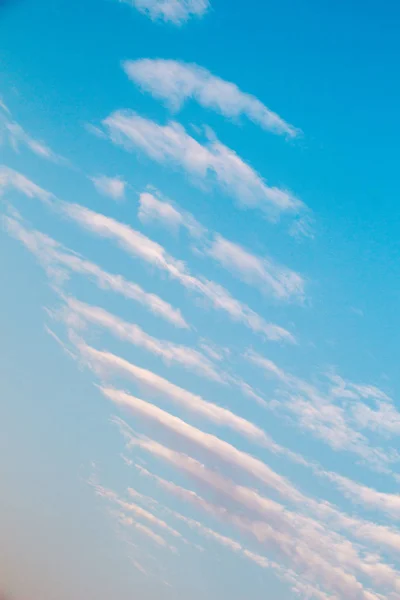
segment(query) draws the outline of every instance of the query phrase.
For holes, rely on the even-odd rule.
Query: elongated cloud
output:
[[[79,319],[107,329],[116,337],[125,340],[158,356],[168,363],[175,363],[215,381],[223,383],[223,381],[210,360],[201,353],[189,347],[153,337],[148,334],[136,324],[127,322],[99,307],[90,305],[68,296],[66,300],[66,311],[65,318],[67,322],[79,323]]]
[[[96,176],[90,178],[98,192],[115,200],[119,200],[124,198],[125,194],[126,185],[126,181],[119,177],[109,177],[102,175]]]
[[[239,206],[246,208],[258,208],[271,217],[276,218],[280,213],[285,211],[296,213],[304,208],[303,203],[289,192],[275,187],[269,187],[259,174],[246,163],[234,152],[216,139],[211,139],[203,145],[188,134],[182,126],[174,121],[164,126],[144,118],[129,110],[120,110],[113,113],[102,122],[113,142],[129,150],[138,149],[157,162],[174,166],[184,170],[199,179],[216,183],[223,191],[235,198]]]
[[[338,543],[342,544],[343,538],[333,533],[335,531],[343,532],[364,543],[372,544],[375,548],[384,549],[395,557],[400,553],[400,532],[393,527],[378,525],[372,522],[347,515],[325,501],[319,501],[302,494],[292,486],[290,495],[281,494],[284,500],[293,501],[304,514],[296,514],[274,501],[260,494],[257,490],[238,484],[183,453],[171,449],[153,440],[137,438],[123,421],[116,419],[117,424],[128,443],[128,447],[137,446],[168,463],[205,486],[246,508],[251,514],[256,513],[290,535],[299,535],[303,532],[308,544],[312,544],[320,550],[323,546],[328,553],[334,546],[339,551]],[[353,563],[362,570],[357,555],[350,544],[343,559]],[[379,556],[377,556],[373,570],[370,562],[370,572],[374,571],[373,576],[379,578],[382,569]],[[388,578],[393,581],[398,575],[392,571],[387,573]],[[325,538],[324,546],[320,545]],[[326,535],[332,536],[327,540]]]
[[[268,293],[272,292],[276,297],[286,299],[292,297],[302,298],[304,294],[304,280],[301,276],[287,268],[275,263],[270,259],[260,257],[251,253],[239,245],[227,240],[220,235],[216,234],[207,250],[207,254],[217,261],[225,268],[229,270],[243,281],[250,285],[257,287],[262,291]]]
[[[249,550],[236,540],[221,534],[192,518],[187,517],[176,511],[163,506],[164,511],[179,521],[185,523],[190,529],[194,530],[206,538],[212,540],[251,561],[263,569],[273,569],[276,575],[282,580],[290,583],[294,592],[306,594],[306,598],[315,598],[319,600],[329,600],[332,598],[309,583],[301,579],[297,573],[259,554]],[[180,499],[190,504],[198,505],[208,512],[216,516],[216,511],[212,510],[212,505],[199,496],[194,491],[187,490],[161,478],[141,466],[135,465],[141,475],[151,479],[157,483],[163,490]],[[153,498],[146,498],[147,501],[154,502]],[[218,511],[218,517],[225,511]]]
[[[95,264],[83,258],[79,255],[62,246],[53,239],[36,230],[30,230],[24,227],[21,222],[9,217],[4,217],[3,221],[8,232],[21,242],[39,259],[50,275],[54,275],[55,268],[84,275],[92,280],[102,289],[107,289],[120,294],[139,303],[158,316],[181,328],[189,328],[179,310],[174,308],[158,296],[144,291],[139,285],[129,281],[120,275],[108,273]],[[57,273],[62,277],[64,273]]]
[[[262,334],[267,338],[274,341],[285,340],[293,343],[295,341],[291,333],[281,327],[267,322],[246,305],[230,295],[228,291],[218,284],[212,281],[191,275],[185,263],[170,256],[162,246],[129,226],[104,215],[95,212],[76,204],[61,203],[60,208],[63,213],[72,219],[82,227],[93,232],[102,237],[112,239],[127,252],[167,273],[172,278],[177,280],[186,288],[194,291],[209,300],[215,309],[224,311],[235,321],[241,322],[255,332]]]
[[[68,217],[84,228],[95,233],[99,236],[115,240],[123,249],[138,258],[168,273],[170,277],[177,280],[186,288],[194,291],[207,299],[215,309],[226,312],[232,320],[242,323],[253,331],[260,334],[273,341],[287,341],[291,343],[295,342],[294,336],[287,330],[277,325],[267,322],[259,315],[246,305],[235,298],[224,288],[218,284],[203,277],[196,277],[190,274],[184,262],[176,259],[169,255],[162,246],[127,225],[77,204],[71,204],[60,200],[52,194],[41,188],[19,173],[6,167],[0,167],[0,193],[10,188],[17,190],[29,197],[36,198],[50,206],[57,212]]]
[[[400,494],[384,493],[367,486],[358,483],[345,477],[339,475],[335,473],[328,472],[324,472],[325,476],[332,481],[342,490],[345,495],[356,503],[361,505],[365,508],[380,511],[400,521]]]
[[[175,232],[182,227],[186,228],[192,237],[199,238],[207,232],[190,213],[184,212],[171,204],[170,202],[160,200],[153,194],[149,192],[143,192],[139,198],[139,206],[138,217],[143,223],[156,222],[169,229]]]
[[[274,295],[281,299],[297,298],[301,300],[304,296],[305,281],[301,275],[284,266],[280,265],[270,258],[257,256],[239,245],[214,232],[209,232],[197,222],[191,214],[183,211],[169,202],[160,200],[149,192],[145,192],[140,195],[139,218],[144,222],[154,221],[171,230],[176,230],[183,226],[194,239],[200,239],[201,245],[196,246],[196,251],[203,252],[246,283],[259,289],[264,293]]]
[[[268,375],[276,378],[282,385],[279,393],[283,395],[285,402],[274,401],[270,403],[270,407],[278,412],[287,412],[293,414],[295,423],[329,445],[332,449],[351,452],[357,455],[362,459],[372,468],[385,471],[389,470],[388,465],[400,461],[400,455],[393,449],[385,450],[371,444],[367,436],[360,430],[364,427],[374,429],[368,419],[377,419],[382,427],[381,432],[389,432],[395,420],[383,426],[382,414],[363,404],[363,397],[376,397],[377,389],[370,386],[349,386],[345,388],[341,387],[317,386],[286,372],[270,360],[254,352],[248,352],[247,357],[255,364],[262,368]],[[397,410],[390,404],[385,401],[384,405],[391,408],[387,412],[387,416],[395,417]],[[361,418],[367,414],[366,422]]]
[[[0,145],[5,139],[17,153],[22,145],[40,157],[55,162],[67,162],[62,157],[57,154],[45,143],[36,139],[26,132],[22,126],[12,118],[11,113],[7,107],[0,101]]]
[[[180,533],[171,527],[163,520],[159,518],[151,512],[132,502],[128,502],[120,498],[115,492],[100,485],[94,484],[94,488],[97,495],[113,502],[119,506],[126,514],[133,513],[138,518],[149,522],[159,528],[170,534],[174,537],[178,538],[182,537]]]
[[[246,472],[277,491],[288,499],[297,500],[303,496],[283,477],[278,474],[260,460],[238,449],[231,444],[211,434],[206,433],[163,410],[149,403],[122,391],[111,388],[106,388],[101,386],[100,391],[115,404],[128,409],[136,414],[153,421],[186,440],[209,452],[217,458],[234,466]]]
[[[304,459],[278,444],[259,427],[229,410],[204,399],[200,396],[174,384],[151,371],[141,368],[114,354],[97,350],[82,342],[78,346],[82,356],[87,360],[94,371],[103,375],[111,372],[125,375],[142,386],[156,393],[160,399],[166,397],[176,404],[182,406],[190,412],[196,414],[217,425],[229,428],[253,442],[267,448],[274,453],[289,456],[294,462],[305,464]]]
[[[181,25],[193,17],[202,17],[210,7],[209,0],[121,0],[129,4],[153,20],[159,20],[177,25]]]
[[[144,90],[151,93],[155,98],[163,100],[174,110],[179,110],[188,99],[193,99],[204,107],[215,111],[228,118],[237,118],[244,116],[263,128],[278,134],[284,134],[294,138],[299,132],[296,128],[286,122],[254,96],[241,91],[236,84],[224,80],[215,76],[206,69],[197,65],[171,60],[153,59],[142,59],[135,61],[124,61],[123,67],[129,78],[137,84]]]
[[[365,557],[350,541],[331,530],[331,522],[326,526],[312,518],[289,511],[275,501],[262,496],[256,491],[239,485],[211,470],[186,455],[172,450],[152,440],[136,438],[132,443],[167,461],[201,483],[202,488],[207,487],[246,507],[253,516],[255,512],[263,517],[263,521],[255,521],[244,518],[228,512],[225,507],[215,507],[193,492],[186,491],[173,483],[154,477],[165,489],[173,493],[181,499],[213,514],[216,518],[224,520],[228,519],[230,523],[251,534],[264,543],[277,550],[296,565],[313,575],[313,580],[317,582],[321,579],[333,591],[344,593],[346,598],[352,598],[351,594],[360,593],[362,589],[352,573],[358,572],[369,577],[379,586],[391,586],[395,591],[400,589],[400,577],[396,570],[380,561],[379,556],[370,554]],[[361,539],[370,541],[370,537],[359,534],[356,524],[352,533]],[[340,591],[337,587],[336,577],[341,578]],[[382,541],[376,536],[373,541],[380,546]],[[368,594],[355,597],[369,598]],[[390,535],[390,529],[386,528],[386,535]]]
[[[36,198],[45,203],[50,203],[55,200],[55,196],[34,183],[23,175],[12,169],[4,165],[0,165],[0,194],[5,194],[9,189],[13,189],[21,193],[30,198]]]
[[[167,547],[168,545],[166,541],[160,534],[156,533],[148,526],[136,521],[122,512],[117,515],[121,524],[121,525],[134,527],[137,530],[149,538],[158,545],[163,547]]]

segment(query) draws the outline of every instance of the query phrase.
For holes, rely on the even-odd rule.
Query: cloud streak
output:
[[[365,555],[359,552],[359,548],[346,539],[311,518],[289,511],[276,502],[260,495],[255,491],[236,484],[187,456],[169,449],[151,440],[136,438],[130,442],[167,461],[201,483],[202,488],[209,488],[246,507],[253,516],[250,518],[228,511],[225,507],[212,505],[193,492],[181,488],[170,482],[156,478],[166,490],[173,493],[186,503],[190,503],[223,521],[227,521],[241,530],[252,535],[259,541],[288,559],[296,570],[300,569],[313,583],[321,583],[329,590],[339,594],[344,598],[381,598],[364,589],[353,574],[358,572],[362,577],[367,576],[379,587],[390,588],[395,592],[400,590],[400,575],[390,566],[380,562],[379,556],[372,554],[369,550]],[[262,521],[254,520],[254,512],[264,518]],[[358,531],[355,525],[354,532]]]
[[[156,338],[147,333],[135,323],[130,323],[99,307],[90,305],[71,297],[65,297],[66,304],[61,310],[61,317],[72,329],[82,327],[87,323],[99,326],[109,331],[115,336],[147,351],[159,357],[169,364],[177,364],[211,380],[225,383],[215,369],[213,363],[203,354],[187,346],[176,344],[169,341]]]
[[[121,0],[134,7],[140,12],[144,14],[154,21],[162,21],[173,24],[178,26],[183,24],[193,17],[203,17],[210,7],[209,0]]]
[[[303,458],[278,444],[262,429],[248,420],[217,404],[206,400],[200,396],[174,384],[153,372],[142,368],[124,359],[109,352],[100,351],[93,348],[82,341],[77,344],[82,357],[87,361],[91,369],[103,378],[110,374],[122,374],[137,383],[140,387],[153,393],[161,400],[167,398],[175,404],[183,407],[191,413],[199,415],[205,420],[213,423],[218,426],[230,429],[254,443],[266,448],[275,454],[287,456],[296,463],[306,464]]]
[[[389,472],[389,465],[399,461],[400,455],[393,449],[384,450],[372,444],[360,429],[375,429],[374,424],[380,424],[375,428],[387,433],[396,426],[396,409],[385,401],[384,406],[390,408],[381,412],[394,418],[385,424],[380,411],[374,411],[363,403],[365,398],[381,398],[384,393],[371,386],[359,386],[352,384],[348,386],[326,386],[319,387],[286,372],[270,360],[252,351],[247,353],[247,358],[262,369],[270,377],[277,379],[281,385],[278,389],[279,398],[269,403],[270,408],[280,413],[293,415],[295,424],[327,444],[335,451],[347,451],[356,454],[372,468]],[[328,377],[328,382],[333,380]],[[333,381],[337,383],[337,377]]]
[[[94,233],[101,237],[113,240],[125,251],[162,271],[167,272],[170,277],[179,281],[185,288],[195,292],[209,301],[213,308],[227,313],[233,321],[240,322],[253,331],[272,341],[283,341],[295,343],[295,338],[287,329],[266,321],[249,307],[232,296],[227,290],[217,283],[204,278],[191,275],[185,263],[170,256],[162,246],[128,225],[77,204],[73,204],[62,201],[49,192],[41,188],[19,173],[3,166],[0,170],[0,193],[8,189],[15,189],[29,197],[38,199],[49,206],[58,213],[71,219],[81,227]]]
[[[103,124],[112,141],[128,150],[140,150],[157,162],[182,169],[201,181],[208,181],[215,184],[226,193],[236,199],[239,206],[243,208],[258,208],[270,217],[275,218],[282,212],[297,213],[304,209],[304,204],[289,192],[276,187],[270,187],[255,170],[246,163],[234,152],[216,139],[211,139],[202,144],[188,134],[182,125],[172,121],[166,125],[160,125],[155,122],[142,117],[130,110],[117,110],[104,120]]]
[[[142,59],[135,61],[125,61],[122,66],[129,78],[143,90],[152,94],[155,98],[165,101],[167,105],[174,110],[178,110],[190,99],[197,101],[201,106],[215,111],[230,119],[244,116],[264,129],[277,134],[283,134],[293,138],[299,134],[299,130],[289,124],[255,97],[240,90],[237,85],[215,76],[206,69],[196,65],[173,60],[151,59]]]
[[[180,228],[185,228],[193,238],[199,242],[196,247],[196,251],[207,255],[244,282],[259,289],[262,293],[286,300],[293,298],[301,301],[304,297],[305,291],[305,282],[303,277],[297,273],[269,258],[257,256],[239,245],[226,239],[218,233],[208,231],[198,223],[196,219],[189,213],[183,211],[169,202],[161,200],[149,192],[140,194],[138,216],[144,222],[154,222],[159,223],[169,230],[176,231]]]
[[[90,179],[99,193],[105,196],[107,196],[114,200],[122,200],[125,196],[125,192],[127,183],[122,178],[118,177],[108,177],[104,175],[90,177]]]
[[[67,273],[71,272],[85,276],[96,283],[99,288],[112,291],[139,303],[154,314],[164,319],[180,329],[189,327],[179,310],[174,308],[155,294],[149,293],[142,289],[138,284],[128,281],[122,275],[108,273],[92,262],[64,247],[53,239],[39,231],[25,228],[21,222],[9,217],[4,217],[3,221],[8,233],[23,243],[28,250],[33,253],[44,267],[50,276],[57,275],[57,279],[64,279]]]
[[[247,327],[273,341],[285,340],[292,343],[296,340],[289,331],[277,325],[267,322],[259,315],[246,305],[230,295],[228,291],[218,284],[203,277],[198,277],[191,275],[185,263],[170,256],[162,246],[129,226],[104,215],[95,212],[76,204],[63,203],[60,207],[62,212],[82,227],[102,237],[114,240],[119,246],[130,254],[168,273],[171,278],[178,280],[180,284],[206,298],[214,308],[227,313],[232,320],[243,323]]]

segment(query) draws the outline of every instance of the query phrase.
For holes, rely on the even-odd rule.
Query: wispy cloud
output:
[[[227,290],[217,283],[204,278],[191,275],[185,263],[170,256],[162,246],[129,226],[114,219],[93,211],[80,205],[68,203],[60,200],[52,194],[41,188],[19,173],[5,167],[0,167],[0,193],[9,188],[17,189],[29,197],[35,197],[49,205],[57,212],[73,220],[82,227],[102,237],[112,239],[127,252],[169,274],[171,278],[178,280],[186,288],[196,292],[208,300],[214,308],[227,313],[233,321],[240,322],[253,331],[262,335],[272,341],[286,341],[292,343],[296,342],[294,336],[283,327],[267,322],[259,315],[249,307],[232,296]]]
[[[347,497],[357,504],[361,505],[366,509],[376,510],[384,513],[396,519],[400,520],[400,495],[392,493],[385,493],[359,483],[335,473],[329,472],[324,472],[324,475],[338,486]]]
[[[375,556],[364,557],[354,545],[345,538],[324,528],[321,524],[306,517],[286,510],[274,501],[258,497],[263,502],[253,508],[263,516],[263,521],[255,520],[254,512],[247,516],[241,510],[239,514],[231,507],[228,511],[225,506],[212,503],[193,491],[184,488],[150,473],[145,469],[139,467],[141,473],[155,480],[163,489],[183,502],[209,514],[219,521],[227,522],[242,531],[253,536],[260,542],[282,558],[307,580],[332,592],[339,593],[341,598],[381,598],[368,591],[353,574],[358,572],[362,578],[366,575],[379,587],[389,586],[395,592],[399,584],[398,573],[392,568],[379,561],[379,557]],[[209,483],[221,486],[227,485],[226,489],[219,487],[218,491],[230,494],[233,488],[230,481],[209,471],[212,480],[202,483],[203,490],[207,489]],[[199,479],[203,478],[202,468],[199,464]],[[253,499],[248,489],[248,501]],[[268,566],[278,568],[274,562]]]
[[[141,259],[168,273],[170,277],[177,280],[186,288],[196,292],[210,301],[215,309],[226,312],[232,320],[242,323],[255,332],[263,335],[268,339],[275,341],[282,340],[290,342],[295,342],[293,335],[285,329],[277,325],[267,322],[245,304],[231,296],[229,292],[217,283],[191,275],[185,263],[170,256],[163,247],[129,226],[104,215],[92,211],[79,205],[63,203],[60,209],[67,215],[81,226],[103,237],[113,239],[125,250],[136,257]]]
[[[308,586],[308,592],[313,590],[316,598],[329,599],[326,595],[314,588],[309,584],[301,583],[298,576],[291,570],[287,569],[259,554],[249,550],[236,540],[221,534],[210,528],[205,526],[197,520],[183,515],[175,510],[164,507],[164,510],[169,514],[185,524],[191,529],[196,531],[201,535],[236,553],[240,554],[245,558],[253,562],[262,568],[273,569],[280,578],[291,583],[301,584],[301,590]],[[213,506],[202,498],[196,493],[176,485],[152,473],[146,469],[137,465],[140,474],[155,481],[164,491],[181,500],[187,505],[192,504],[216,516],[216,512],[219,517],[226,512],[225,510],[215,511]]]
[[[329,590],[342,594],[344,598],[379,598],[363,588],[353,574],[358,572],[362,577],[367,576],[378,586],[390,587],[393,592],[399,589],[400,577],[396,570],[382,562],[379,556],[366,549],[362,552],[347,539],[331,530],[331,523],[326,527],[320,522],[306,516],[289,511],[271,499],[261,496],[256,491],[236,484],[187,456],[169,449],[151,440],[136,438],[132,443],[169,462],[200,482],[203,489],[209,487],[247,508],[250,512],[251,518],[229,512],[225,507],[212,505],[195,493],[181,488],[160,478],[156,478],[163,488],[219,519],[228,522],[253,536],[288,559],[297,571],[303,572],[315,582],[321,584]],[[357,525],[368,528],[368,523],[360,523],[352,523],[353,531],[348,527],[352,534],[368,541],[373,540],[380,547],[385,537],[358,532]],[[388,537],[391,533],[389,528],[380,528],[370,523],[371,531],[375,527]],[[263,517],[263,521],[254,520],[254,512]],[[320,505],[322,512],[325,505]]]
[[[188,134],[182,125],[172,121],[166,125],[160,125],[155,122],[142,117],[130,110],[120,110],[113,113],[102,122],[108,132],[112,141],[128,150],[139,149],[157,162],[171,165],[183,169],[200,180],[215,183],[224,191],[237,200],[239,206],[246,208],[258,208],[271,218],[275,218],[282,212],[298,213],[304,209],[304,204],[289,192],[276,187],[269,187],[261,176],[232,150],[225,146],[214,137],[202,144]]]
[[[108,273],[92,262],[64,247],[53,239],[37,230],[27,229],[21,222],[9,217],[4,217],[3,221],[8,232],[21,242],[35,255],[51,277],[57,275],[58,282],[65,279],[68,273],[72,272],[86,276],[97,284],[99,288],[113,291],[139,303],[158,316],[181,328],[189,328],[180,311],[156,295],[145,291],[138,284],[128,281],[122,275]]]
[[[294,527],[298,534],[313,534],[308,543],[318,544],[323,540],[323,536],[331,535],[335,531],[344,532],[351,537],[361,541],[369,543],[379,550],[383,549],[397,557],[400,550],[400,531],[392,526],[382,526],[370,521],[347,515],[328,502],[314,499],[301,493],[293,486],[288,494],[276,488],[284,501],[293,503],[304,514],[297,514],[287,509],[272,499],[262,495],[256,490],[239,484],[204,465],[190,456],[167,447],[151,439],[138,437],[121,421],[116,421],[128,442],[128,447],[139,447],[168,463],[204,486],[208,487],[232,501],[246,508],[251,514],[255,513],[273,523],[292,535]],[[327,548],[341,540],[339,536],[325,543]],[[381,558],[376,557],[378,564]]]
[[[259,427],[246,419],[215,403],[206,400],[200,396],[174,384],[168,380],[151,371],[140,367],[112,353],[98,350],[81,341],[78,345],[81,356],[87,361],[94,372],[104,377],[111,373],[124,375],[137,383],[140,387],[153,393],[162,401],[167,398],[175,404],[182,406],[191,413],[196,414],[204,419],[222,427],[228,428],[247,438],[254,443],[266,448],[276,454],[288,456],[296,462],[304,464],[304,459],[278,444]]]
[[[12,118],[11,113],[7,106],[2,102],[0,100],[0,144],[2,139],[6,140],[17,153],[22,145],[27,148],[35,154],[47,160],[58,163],[66,163],[65,159],[56,153],[45,143],[36,139],[26,132],[26,130],[17,122]]]
[[[139,197],[139,207],[138,216],[141,221],[145,223],[154,222],[158,223],[170,230],[176,232],[182,227],[186,229],[192,237],[197,238],[201,237],[206,231],[204,227],[188,212],[184,212],[170,202],[161,200],[152,193],[148,192],[142,192]]]
[[[165,101],[174,110],[179,110],[188,99],[193,99],[206,108],[214,110],[228,118],[237,118],[244,116],[263,128],[278,134],[284,134],[295,138],[299,131],[266,106],[257,98],[240,90],[237,85],[215,76],[206,69],[196,65],[173,60],[151,59],[142,59],[135,61],[125,61],[122,66],[130,79],[136,83],[144,90],[151,93],[154,97]]]
[[[115,492],[100,485],[95,483],[91,484],[94,488],[97,495],[110,501],[116,504],[127,514],[132,513],[138,518],[144,520],[161,529],[176,538],[182,538],[181,534],[176,530],[168,525],[165,521],[159,518],[151,512],[132,502],[121,499]]]
[[[272,294],[281,299],[297,298],[301,300],[304,296],[305,282],[302,276],[268,257],[257,256],[238,244],[226,239],[218,233],[207,231],[190,213],[183,211],[168,201],[161,200],[152,194],[145,192],[140,195],[139,218],[145,222],[156,221],[168,229],[176,230],[182,227],[186,228],[190,235],[201,242],[201,246],[196,246],[196,251],[203,252],[243,281],[259,289],[266,294]]]
[[[299,274],[281,265],[276,264],[270,259],[261,257],[251,253],[241,246],[226,239],[219,235],[216,235],[205,252],[224,267],[236,275],[243,281],[258,288],[263,292],[269,294],[272,292],[276,297],[286,299],[293,297],[302,298],[304,294],[305,281]]]
[[[366,397],[372,398],[383,397],[383,392],[372,386],[347,384],[340,378],[333,378],[334,386],[330,385],[333,376],[327,378],[328,385],[317,386],[286,372],[270,360],[254,352],[248,352],[247,357],[261,368],[270,376],[276,377],[282,386],[278,390],[284,401],[273,400],[269,406],[276,411],[293,414],[295,423],[329,445],[332,449],[351,452],[357,455],[372,468],[387,471],[389,464],[400,460],[399,454],[393,449],[384,450],[370,443],[367,436],[360,430],[364,428],[390,432],[391,428],[396,429],[397,410],[390,404],[380,402],[378,410],[374,410],[362,403]],[[386,425],[382,417],[385,414],[391,417]]]
[[[286,498],[295,501],[303,497],[288,480],[274,471],[267,465],[257,458],[243,451],[239,450],[233,445],[214,435],[205,432],[193,426],[163,410],[151,404],[120,390],[100,386],[100,391],[108,398],[118,406],[124,407],[132,412],[156,423],[190,443],[208,452],[217,460],[227,463],[257,479],[261,482],[270,487]]]
[[[108,177],[104,175],[94,176],[90,178],[98,192],[115,200],[122,200],[125,196],[125,191],[127,183],[122,178],[118,177]]]
[[[36,198],[45,203],[49,203],[55,200],[55,196],[51,193],[45,190],[27,178],[22,174],[1,164],[0,169],[0,194],[3,194],[11,189],[16,190],[31,198]]]
[[[158,356],[168,363],[177,364],[215,381],[223,383],[221,377],[210,360],[200,352],[184,345],[175,344],[169,341],[156,338],[148,334],[136,324],[127,322],[100,307],[90,305],[68,296],[65,307],[61,311],[61,316],[68,324],[72,324],[76,327],[84,326],[86,322],[105,328],[115,336],[142,348],[151,353]]]
[[[172,23],[176,25],[181,25],[193,17],[202,17],[208,10],[210,6],[209,0],[121,0],[129,4],[152,19]]]

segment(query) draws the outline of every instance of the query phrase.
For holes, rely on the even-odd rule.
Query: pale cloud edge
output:
[[[214,110],[228,118],[237,118],[244,116],[263,128],[277,134],[283,134],[289,137],[295,137],[300,133],[298,129],[289,124],[266,106],[257,98],[240,90],[236,84],[224,80],[212,74],[206,69],[195,64],[190,64],[179,61],[160,59],[142,59],[134,61],[123,61],[123,67],[129,78],[143,90],[152,94],[155,98],[163,100],[174,110],[179,110],[188,99],[194,99],[203,107]]]
[[[127,183],[122,178],[118,177],[110,177],[103,175],[96,176],[90,177],[90,179],[99,193],[103,195],[107,196],[114,200],[119,200],[124,199]]]
[[[237,205],[242,208],[258,208],[268,217],[274,220],[283,212],[298,214],[306,209],[304,204],[290,192],[279,188],[269,186],[259,174],[237,154],[214,137],[202,143],[190,136],[182,125],[171,121],[164,126],[141,116],[130,110],[117,110],[104,119],[102,123],[112,142],[129,150],[140,150],[157,162],[182,169],[199,180],[215,184],[226,193],[236,199]]]
[[[210,5],[209,0],[120,0],[130,5],[153,20],[158,20],[177,25],[181,25],[193,17],[202,17],[209,9]]]

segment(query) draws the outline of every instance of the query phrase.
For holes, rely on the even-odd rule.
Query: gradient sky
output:
[[[398,209],[400,8],[396,2],[268,3],[255,0],[42,0],[0,2],[0,205],[1,211],[0,252],[0,396],[0,592],[12,600],[172,599],[400,600],[400,497],[399,264],[400,213]]]

